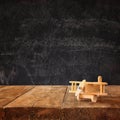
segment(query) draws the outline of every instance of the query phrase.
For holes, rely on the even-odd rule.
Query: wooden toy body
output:
[[[81,93],[79,89],[78,91],[78,85],[79,87],[82,83],[83,85],[83,81],[70,81],[71,85],[70,91],[68,92],[72,93],[76,93],[75,96],[77,96],[77,100],[84,99],[91,99],[92,102],[96,102],[97,101],[97,97],[100,96],[106,96],[107,94],[105,91],[105,86],[108,84],[106,82],[102,82],[102,77],[100,76],[98,76],[98,82],[85,82],[84,88],[82,88],[82,92]]]
[[[89,94],[80,94],[77,96],[77,100],[84,99],[89,99],[93,102],[96,102],[97,100],[97,95]]]

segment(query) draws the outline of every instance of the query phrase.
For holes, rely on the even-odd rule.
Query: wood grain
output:
[[[73,120],[80,120],[78,119],[85,120],[107,120],[113,120],[120,119],[118,115],[120,114],[120,86],[107,86],[106,88],[106,92],[108,92],[108,96],[103,97],[99,97],[97,102],[96,103],[92,103],[91,101],[86,99],[86,100],[77,101],[75,96],[73,93],[69,93],[70,86],[64,86],[60,85],[56,86],[50,85],[43,86],[39,85],[40,86],[10,86],[0,87],[0,120],[68,120],[66,119]]]

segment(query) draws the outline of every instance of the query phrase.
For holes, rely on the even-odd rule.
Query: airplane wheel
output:
[[[91,99],[92,102],[97,102],[97,95],[94,95]]]

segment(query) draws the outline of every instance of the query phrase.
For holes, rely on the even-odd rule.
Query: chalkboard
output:
[[[24,1],[10,2],[4,2],[0,4],[0,85],[6,85],[4,84],[10,85],[43,84],[53,85],[62,84],[69,84],[69,80],[80,80],[85,79],[88,81],[97,81],[97,76],[102,74],[104,82],[105,80],[109,84],[120,84],[120,7],[120,3],[116,0],[112,1],[112,0],[107,1],[95,0],[55,0],[56,1],[51,0],[47,1],[47,0],[30,1],[22,0]]]

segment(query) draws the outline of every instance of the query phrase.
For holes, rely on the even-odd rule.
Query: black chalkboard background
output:
[[[0,3],[0,84],[3,85],[7,84],[9,85],[13,85],[40,84],[47,84],[51,85],[58,84],[69,84],[69,80],[80,80],[85,79],[88,81],[97,81],[97,76],[102,74],[104,82],[105,80],[109,84],[120,84],[120,4],[119,0],[16,0],[16,1],[5,0]]]

